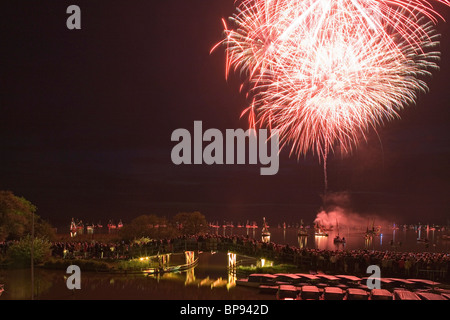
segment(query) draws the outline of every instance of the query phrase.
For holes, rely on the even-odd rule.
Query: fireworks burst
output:
[[[282,146],[289,143],[293,152],[299,157],[311,151],[324,161],[325,185],[327,189],[326,168],[327,157],[337,144],[348,153],[367,132],[371,128],[375,129],[384,122],[399,117],[399,111],[417,100],[418,94],[428,91],[425,79],[438,67],[439,53],[434,49],[438,44],[434,23],[441,17],[427,2],[416,0],[405,1],[355,0],[243,0],[237,5],[236,12],[230,19],[235,28],[231,30],[224,20],[225,37],[221,44],[226,45],[226,75],[235,70],[245,77],[245,87],[250,103],[243,113],[248,113],[251,127],[260,126],[278,130]],[[440,0],[441,3],[449,4],[448,0]]]

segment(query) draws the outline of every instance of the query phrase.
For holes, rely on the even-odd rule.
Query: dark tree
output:
[[[31,234],[32,228],[32,219],[34,213],[35,231],[35,235],[38,237],[44,237],[49,239],[53,239],[55,235],[53,229],[49,223],[43,220],[37,215],[35,213],[37,209],[31,202],[22,197],[16,196],[10,191],[0,191],[0,241],[11,240],[18,240],[27,235]]]
[[[193,235],[208,231],[208,227],[206,219],[204,215],[197,211],[189,213],[185,212],[179,213],[173,218],[174,222],[180,226],[180,230],[182,234],[189,235]]]

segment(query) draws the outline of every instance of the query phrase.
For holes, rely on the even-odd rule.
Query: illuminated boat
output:
[[[322,299],[325,300],[343,300],[344,298],[345,293],[341,288],[335,287],[325,287],[323,292]]]
[[[307,285],[301,287],[301,291],[299,297],[302,300],[319,300],[320,298],[320,292],[318,287],[316,286],[311,286]]]
[[[369,300],[393,300],[393,294],[387,290],[385,289],[372,289],[369,296]]]
[[[333,275],[331,275],[319,273],[319,274],[314,275],[319,278],[321,283],[318,283],[315,285],[321,288],[330,287],[338,287],[340,284],[340,278],[337,277]]]
[[[268,226],[266,222],[265,217],[263,217],[263,227],[261,233],[262,241],[267,243],[270,242],[270,237],[271,233],[269,231]]]
[[[441,293],[441,297],[442,296],[448,300],[450,300],[450,293]]]
[[[263,217],[263,223],[262,236],[270,236],[269,227],[267,223],[266,222],[265,217]]]
[[[236,280],[236,284],[238,285],[257,288],[261,286],[262,285],[274,285],[275,283],[275,279],[277,279],[277,276],[272,274],[250,274],[247,278],[239,279]]]
[[[273,285],[267,284],[269,285],[261,285],[257,288],[259,288],[259,293],[264,294],[276,294],[279,288],[279,286],[277,285]]]
[[[345,244],[346,242],[345,237],[342,237],[342,239],[339,235],[339,227],[338,222],[336,219],[337,232],[338,232],[337,236],[333,239],[333,242],[336,244]]]
[[[72,237],[76,236],[77,232],[77,227],[75,222],[73,218],[72,219],[70,226],[70,236]]]
[[[428,292],[417,292],[416,294],[423,300],[447,300],[446,297],[443,296],[439,294]]]
[[[295,274],[285,273],[278,273],[273,275],[277,276],[276,277],[274,280],[277,285],[296,285],[300,283],[302,279],[301,277]]]
[[[300,226],[298,230],[298,235],[299,237],[308,236],[308,232],[307,231],[304,227],[303,220],[301,220]]]
[[[313,285],[317,284],[320,280],[320,278],[316,276],[311,274],[301,273],[296,273],[294,274],[302,279],[301,281],[307,285]]]
[[[361,283],[362,279],[358,277],[350,275],[337,275],[335,276],[339,278],[339,282],[346,285],[348,287],[353,288],[357,288],[361,289]]]
[[[86,228],[87,234],[93,234],[94,232],[94,225],[87,225]]]
[[[427,290],[431,289],[432,290],[441,285],[441,283],[425,279],[405,279],[407,280],[415,283],[415,287],[416,289],[425,290],[423,289]]]
[[[111,220],[110,220],[107,226],[109,230],[114,229],[116,229],[117,226],[111,222],[113,221]]]
[[[368,300],[369,296],[368,292],[362,289],[356,288],[349,288],[348,290],[347,288],[347,293],[344,299],[347,300]]]
[[[373,237],[378,236],[381,234],[381,226],[376,226],[375,228],[374,222],[373,220],[372,225],[372,227],[371,231],[367,225],[367,228],[365,234],[365,238],[368,239]]]
[[[277,300],[296,300],[298,297],[298,288],[292,285],[280,285],[277,291],[276,296]]]
[[[218,223],[218,222],[214,223],[209,223],[209,226],[213,228],[219,228],[220,227]]]
[[[393,299],[396,300],[421,300],[421,299],[416,293],[403,289],[395,289],[393,293]]]
[[[397,288],[398,282],[395,281],[389,278],[384,278],[366,277],[362,277],[361,280],[361,284],[360,288],[367,289],[368,289],[367,285],[362,285],[368,283],[368,281],[380,281],[380,283],[381,287],[387,290],[392,291],[396,288]]]
[[[318,224],[316,224],[315,229],[315,236],[319,236],[328,237],[328,233],[323,229],[323,227]]]

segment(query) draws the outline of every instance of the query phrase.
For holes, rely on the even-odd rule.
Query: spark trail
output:
[[[429,91],[426,81],[434,70],[438,69],[439,53],[436,48],[439,44],[434,25],[441,16],[426,1],[316,0],[244,0],[237,3],[236,12],[229,20],[234,28],[230,28],[224,19],[225,38],[213,50],[221,43],[226,48],[226,76],[235,70],[245,79],[241,87],[246,93],[250,103],[240,116],[248,115],[250,127],[265,127],[278,130],[282,147],[290,143],[292,153],[300,157],[310,151],[318,156],[324,167],[325,193],[328,185],[326,169],[328,155],[337,146],[349,153],[366,135],[371,128],[375,130],[384,123],[398,117],[402,109],[415,103],[419,94]],[[438,1],[448,5],[448,0]]]

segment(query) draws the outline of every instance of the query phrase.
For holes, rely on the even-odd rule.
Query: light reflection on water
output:
[[[220,299],[235,300],[258,299],[274,299],[273,295],[260,295],[257,290],[236,286],[236,273],[229,273],[227,268],[228,258],[225,252],[213,254],[207,252],[200,254],[199,264],[190,270],[176,273],[167,273],[160,276],[148,276],[141,274],[121,274],[82,272],[81,277],[81,289],[74,291],[68,290],[66,286],[66,277],[65,270],[45,270],[37,268],[35,272],[35,299],[46,300],[90,300],[95,299],[116,300],[124,300],[128,299],[139,300],[145,299],[152,300],[195,300]],[[5,292],[0,296],[0,300],[20,300],[31,299],[31,284],[30,269],[21,269],[19,270],[0,270],[0,283],[4,283]]]
[[[398,229],[382,230],[381,235],[374,237],[367,242],[364,236],[364,230],[355,231],[347,229],[339,233],[340,237],[345,237],[346,241],[345,245],[341,244],[335,244],[333,240],[337,233],[332,231],[325,237],[314,236],[314,230],[308,230],[308,237],[297,237],[297,228],[270,228],[271,236],[270,241],[279,244],[287,244],[294,247],[327,250],[366,250],[387,251],[424,252],[439,252],[450,253],[450,240],[441,239],[443,232],[433,230],[425,231],[427,230]],[[254,229],[238,228],[236,227],[218,231],[218,234],[247,236],[261,241],[261,229]],[[428,243],[418,242],[419,238],[426,238],[430,241]]]
[[[234,299],[238,300],[253,299],[275,299],[270,295],[263,295],[254,290],[234,285],[236,279],[236,275],[227,271],[228,258],[226,253],[202,253],[197,267],[186,272],[172,273],[151,277],[140,274],[108,274],[88,272],[82,272],[81,289],[74,292],[67,289],[65,270],[35,270],[35,299],[67,299],[71,300],[84,299],[157,299],[178,300]],[[361,249],[420,252],[450,252],[450,241],[442,239],[440,231],[418,232],[411,230],[390,230],[377,237],[366,241],[362,232],[341,232],[339,236],[347,238],[345,246],[333,244],[334,233],[330,232],[328,237],[315,237],[313,231],[306,237],[298,237],[296,228],[274,228],[270,230],[272,242],[304,248],[315,248],[331,250],[357,250]],[[31,295],[30,269],[12,270],[0,270],[0,283],[4,284],[5,292],[0,296],[0,300],[15,300],[30,299]],[[235,234],[246,235],[246,229],[234,228],[234,230],[225,230],[225,235]],[[260,235],[257,230],[251,230],[248,236],[260,240]],[[417,242],[420,237],[426,237],[430,240],[428,244]],[[248,262],[253,264],[257,260]]]

